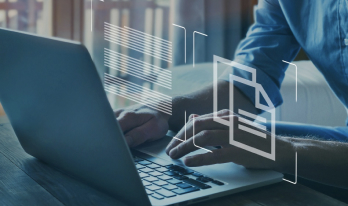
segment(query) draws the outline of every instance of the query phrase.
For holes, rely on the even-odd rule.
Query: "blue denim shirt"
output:
[[[235,57],[235,61],[252,67],[257,69],[257,82],[262,85],[275,106],[279,106],[283,102],[280,92],[280,86],[284,78],[285,72],[289,65],[281,61],[284,60],[290,62],[295,58],[301,46],[310,59],[323,75],[334,92],[348,109],[348,0],[260,0],[254,11],[255,22],[250,28],[245,39],[241,41],[237,49]],[[241,90],[253,101],[255,101],[255,97],[253,92],[248,91],[249,87],[238,84],[237,87]],[[246,73],[234,70],[233,73],[248,78]],[[226,71],[222,79],[228,80],[230,71]]]

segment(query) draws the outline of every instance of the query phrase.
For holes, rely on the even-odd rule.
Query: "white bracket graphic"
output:
[[[195,31],[193,33],[193,67],[195,67],[195,33],[205,36],[209,36],[207,35],[206,34]]]
[[[296,94],[296,103],[297,101],[297,72],[298,68],[297,70],[297,65],[293,63],[292,63],[282,60],[282,61],[291,65],[295,66],[296,72],[295,70],[296,84],[296,92],[295,90]]]
[[[265,91],[262,86],[256,82],[256,69],[252,68],[230,60],[214,55],[213,88],[213,93],[214,97],[213,103],[214,121],[220,123],[229,127],[230,133],[230,144],[240,148],[264,157],[275,161],[275,108],[272,102]],[[234,86],[234,82],[238,82],[247,86],[255,88],[255,108],[265,111],[271,115],[271,153],[265,152],[256,148],[250,146],[237,141],[234,138],[234,130],[238,128],[234,128],[234,122],[233,122],[235,118],[231,118],[231,121],[223,119],[217,116],[218,108],[217,98],[218,88],[217,83],[218,79],[217,72],[219,62],[231,68],[240,70],[251,74],[251,80],[247,79],[231,74],[230,75],[230,110],[233,111],[234,105],[233,97]],[[262,137],[265,137],[263,132],[262,133],[257,130],[247,127],[239,125],[239,129],[243,130],[251,134]],[[238,114],[254,118],[251,118],[257,120],[262,119],[258,116],[239,109]],[[266,102],[266,105],[260,103],[260,93]],[[266,119],[263,118],[264,120],[260,122],[266,123]],[[264,132],[268,132],[263,128]]]
[[[283,180],[293,184],[297,184],[297,151],[295,154],[295,182],[290,181],[283,178]]]
[[[205,150],[212,153],[212,151],[205,148],[199,146],[195,144],[195,130],[194,121],[194,117],[192,118],[193,124],[193,145],[198,148],[201,149]],[[173,138],[182,142],[186,142],[187,138],[186,137],[186,110],[185,112],[185,123],[184,127],[185,133],[185,140],[180,139],[176,137],[173,137]]]
[[[175,24],[171,24],[174,26],[184,29],[184,35],[185,37],[184,41],[185,47],[185,52],[184,50],[185,54],[185,64],[186,62],[186,28],[182,26]],[[186,114],[186,111],[185,112]],[[186,123],[186,120],[185,121]]]

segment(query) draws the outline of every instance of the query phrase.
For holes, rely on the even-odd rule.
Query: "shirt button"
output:
[[[344,38],[345,45],[347,45],[348,47],[348,38],[346,38],[345,40]]]

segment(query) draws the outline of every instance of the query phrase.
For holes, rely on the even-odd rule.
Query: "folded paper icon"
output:
[[[262,85],[256,82],[257,70],[251,67],[232,61],[214,55],[214,121],[218,122],[229,127],[230,134],[229,141],[230,144],[256,154],[275,161],[275,108],[272,102],[262,86]],[[230,101],[229,109],[236,112],[236,118],[223,119],[217,115],[218,107],[218,89],[217,85],[218,77],[218,64],[220,63],[228,67],[231,71],[240,70],[239,72],[231,72],[229,75],[230,84],[229,103]],[[270,118],[267,119],[251,112],[243,108],[235,108],[233,87],[237,84],[252,88],[255,93],[255,107],[259,112],[267,113]],[[237,140],[235,136],[236,130],[239,130],[255,137],[265,139],[270,136],[270,152],[267,152]],[[270,124],[270,131],[267,132],[265,124]],[[242,73],[247,75],[237,75]]]

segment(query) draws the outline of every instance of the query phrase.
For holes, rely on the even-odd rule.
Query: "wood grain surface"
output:
[[[10,124],[0,124],[0,205],[79,205],[83,206],[88,205],[125,205],[113,198],[49,166],[26,153],[22,148]],[[236,205],[247,206],[261,206],[296,205],[346,205],[346,204],[309,188],[299,184],[295,185],[286,182],[282,182],[276,184],[240,193],[219,198],[196,204],[202,206],[232,206]]]

